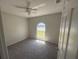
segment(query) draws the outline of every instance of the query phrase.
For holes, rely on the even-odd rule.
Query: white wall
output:
[[[60,22],[61,18],[60,20],[61,16],[61,13],[56,13],[58,14],[54,14],[43,16],[31,18],[29,18],[29,37],[34,38],[36,38],[36,27],[38,23],[42,22],[46,24],[46,41],[53,42],[51,43],[56,43],[57,45],[59,36],[59,34]]]
[[[28,37],[28,20],[25,19],[27,18],[24,18],[17,16],[9,14],[3,12],[2,15],[3,25],[5,37],[6,45],[8,46],[17,42],[23,40]]]

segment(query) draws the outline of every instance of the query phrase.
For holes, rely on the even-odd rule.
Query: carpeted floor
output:
[[[57,46],[53,45],[54,44],[46,43],[41,41],[33,40],[26,40],[22,41],[13,45],[12,45],[8,47],[9,55],[10,59],[57,59]]]

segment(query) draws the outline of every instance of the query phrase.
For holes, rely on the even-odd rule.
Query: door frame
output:
[[[68,0],[63,0],[63,6],[61,19],[60,32],[59,37],[58,50],[58,54],[57,59],[66,59],[66,55],[68,44],[70,32],[71,25],[72,19],[72,15],[75,8],[76,7],[70,6],[69,2],[70,4],[70,1]],[[74,2],[73,1],[73,3],[74,3]]]
[[[0,51],[1,57],[0,55],[1,59],[9,59],[8,50],[5,42],[5,38],[3,26],[2,18],[1,11],[1,7],[0,10]]]

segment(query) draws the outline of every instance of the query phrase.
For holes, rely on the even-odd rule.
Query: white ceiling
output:
[[[12,14],[19,16],[28,17],[34,17],[48,14],[54,13],[61,12],[62,7],[62,5],[63,7],[62,2],[58,3],[56,3],[56,0],[30,0],[31,4],[30,8],[31,7],[34,7],[41,4],[45,4],[45,6],[38,9],[35,13],[30,13],[32,14],[28,16],[27,12],[25,12],[25,9],[17,8],[16,9],[15,5],[22,6],[26,6],[26,0],[0,0],[1,11],[2,10],[4,12]]]

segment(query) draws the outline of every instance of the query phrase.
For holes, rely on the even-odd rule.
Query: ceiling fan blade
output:
[[[30,11],[27,12],[29,16],[31,13],[31,11]]]
[[[14,7],[26,9],[26,7],[16,6]]]
[[[29,8],[33,11],[37,11],[39,9]]]
[[[26,3],[27,7],[25,8],[30,8],[31,3],[29,2],[31,1],[26,1]]]
[[[35,11],[31,11],[31,13],[38,13]]]
[[[37,6],[33,7],[33,9],[37,9],[45,6],[47,4],[43,3]]]

